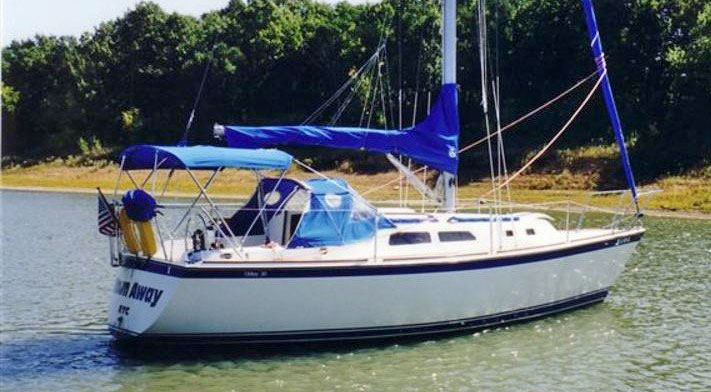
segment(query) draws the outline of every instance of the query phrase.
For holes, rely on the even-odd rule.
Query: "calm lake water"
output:
[[[647,218],[648,232],[625,272],[603,304],[536,321],[501,328],[436,339],[363,345],[297,346],[263,348],[219,347],[208,349],[125,348],[114,344],[105,326],[105,313],[114,270],[108,265],[106,240],[96,232],[96,200],[93,196],[2,191],[0,195],[1,252],[0,277],[0,390],[105,391],[177,391],[186,390],[243,391],[312,391],[323,390],[358,391],[555,391],[711,390],[711,221]]]

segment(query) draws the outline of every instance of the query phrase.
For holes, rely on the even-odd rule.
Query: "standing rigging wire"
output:
[[[388,129],[388,125],[386,111],[386,87],[388,76],[387,74],[384,79],[382,71],[383,66],[378,66],[378,82],[380,86],[381,96],[381,101],[382,109],[384,116],[384,129]],[[386,62],[384,66],[387,72],[387,63]],[[393,105],[390,105],[391,110]],[[385,82],[382,80],[385,79]],[[391,120],[392,122],[392,117]]]
[[[431,113],[431,101],[433,85],[433,77],[432,73],[428,72],[425,90],[427,91],[426,104],[426,114],[428,117]],[[427,184],[428,172],[428,166],[426,165],[419,168],[423,173],[423,183]],[[423,194],[421,204],[421,212],[424,212],[425,206],[425,197]],[[434,27],[429,32],[428,36],[434,36]],[[423,31],[420,37],[420,42],[423,46],[423,39],[424,34]],[[421,49],[420,53],[421,57],[425,49]],[[437,52],[441,55],[441,50]],[[417,173],[417,171],[414,172]]]
[[[387,19],[383,22],[385,27],[380,33],[379,44],[382,48],[377,60],[377,65],[373,70],[371,78],[372,92],[372,99],[368,117],[367,128],[371,128],[371,123],[376,106],[375,105],[377,98],[378,86],[381,86],[381,101],[384,88],[382,85],[382,68],[383,64],[387,64],[387,40],[389,36],[387,29],[391,22],[391,19]],[[387,129],[387,114],[383,103],[383,118],[386,124],[385,128]],[[372,81],[376,74],[377,71],[377,77],[374,84]]]
[[[359,127],[362,127],[367,113],[367,117],[366,128],[370,128],[376,101],[378,87],[381,82],[381,60],[386,59],[386,47],[388,36],[387,29],[383,29],[380,33],[378,44],[378,49],[369,60],[370,64],[366,69],[365,65],[348,81],[352,82],[357,75],[363,77],[358,83],[359,85],[368,79],[369,83],[366,91],[366,95],[363,101],[363,106],[359,120]],[[392,19],[384,19],[384,26],[389,26]],[[383,114],[386,125],[387,123],[387,114],[383,105]],[[343,92],[340,90],[331,98],[335,99]],[[343,105],[349,104],[353,94],[352,90],[350,98]],[[322,105],[323,109],[320,108],[319,114],[330,102]],[[377,71],[378,79],[375,79]],[[341,90],[345,90],[346,85]],[[332,121],[332,125],[337,119]],[[341,107],[339,111],[344,110]],[[355,89],[357,93],[357,85]]]
[[[495,106],[495,111],[497,126],[496,136],[497,136],[499,155],[499,163],[498,167],[499,171],[499,182],[501,182],[501,172],[503,169],[503,177],[504,181],[508,181],[508,173],[505,152],[502,133],[500,114],[500,86],[498,76],[497,77],[496,83],[493,87]],[[505,188],[508,204],[511,205],[512,198],[511,197],[510,188],[507,184]]]
[[[495,189],[495,173],[493,163],[493,152],[491,144],[491,134],[489,121],[488,104],[488,84],[487,82],[489,69],[488,64],[488,55],[486,23],[486,4],[485,0],[479,0],[478,7],[478,37],[479,47],[480,67],[481,97],[481,104],[483,112],[483,116],[488,145],[490,166],[490,171],[493,189]]]
[[[399,129],[402,129],[402,102],[403,80],[402,76],[403,72],[402,57],[402,43],[403,39],[402,30],[402,20],[403,4],[403,0],[400,0],[398,4],[397,15],[397,46],[398,54],[397,52],[398,60],[398,103]]]
[[[396,25],[397,29],[397,39],[398,81],[398,130],[402,129],[403,118],[402,113],[402,89],[403,91],[402,73],[403,69],[402,64],[402,14],[403,0],[399,0],[396,13],[397,19]],[[403,207],[403,185],[402,176],[399,177],[401,178],[398,189],[399,190],[400,206]],[[402,164],[402,155],[398,153],[398,161]],[[406,183],[409,189],[409,183]]]
[[[349,93],[338,108],[335,113],[332,117],[328,125],[333,126],[338,121],[353,99],[363,83],[366,79],[365,75],[370,72],[373,67],[374,62],[369,60],[368,66],[361,72],[354,76],[351,80],[357,80],[356,84],[348,83],[352,86]],[[377,56],[373,58],[375,58],[377,63]],[[362,120],[362,113],[361,115],[361,122]]]
[[[415,79],[415,83],[412,118],[411,127],[416,126],[418,103],[419,97],[420,81],[420,77],[423,47],[424,47],[422,39],[423,37],[423,29],[420,29],[418,42],[419,46],[416,68]],[[408,181],[405,191],[405,200],[409,200],[409,192],[410,184]],[[408,163],[407,167],[410,172],[412,169],[412,159],[408,157]],[[423,194],[422,196],[424,201],[425,194]],[[423,183],[427,183],[424,180]]]
[[[503,181],[508,180],[508,174],[503,137],[501,130],[501,122],[500,113],[501,109],[500,102],[500,79],[499,56],[500,50],[499,27],[499,4],[495,5],[495,38],[494,61],[492,83],[492,92],[494,95],[495,115],[497,132],[497,171],[498,183],[501,184],[503,173]],[[505,188],[507,198],[510,206],[511,200],[510,187],[507,185]],[[499,197],[501,200],[501,193]]]
[[[431,112],[431,92],[432,91],[428,90],[427,95],[427,108],[426,112],[427,116],[429,116]],[[428,169],[427,165],[426,165],[422,167],[423,171],[423,183],[425,183],[426,185],[427,175],[427,169]],[[425,201],[425,197],[423,194],[421,208],[421,212],[424,212]],[[430,76],[430,87],[431,85],[431,74]]]
[[[302,122],[302,126],[317,118],[333,103],[346,92],[346,97],[342,100],[328,124],[334,126],[367,79],[371,82],[368,87],[359,119],[359,126],[363,125],[367,112],[367,120],[366,127],[370,128],[378,92],[380,90],[381,109],[383,114],[384,127],[386,130],[390,126],[395,127],[392,98],[392,90],[390,86],[389,67],[387,55],[387,41],[389,37],[387,26],[392,24],[392,16],[386,16],[383,24],[386,28],[381,31],[377,50],[333,95]],[[402,59],[399,59],[398,65],[401,66]],[[383,67],[385,67],[383,75]]]
[[[392,89],[390,83],[390,75],[387,48],[384,51],[383,59],[385,71],[385,81],[383,85],[383,94],[388,97],[386,101],[387,101],[387,112],[386,110],[386,106],[383,107],[385,120],[387,124],[388,113],[389,113],[389,120],[392,127],[395,123],[394,115],[394,111],[392,101]],[[386,124],[385,129],[389,129]]]
[[[420,68],[422,61],[422,29],[420,29],[420,38],[418,41],[421,49],[417,51],[417,65],[415,68],[415,93],[413,98],[412,107],[412,127],[414,128],[417,121],[417,107],[420,89]],[[410,183],[408,181],[405,191],[405,200],[409,200]],[[407,157],[407,170],[410,171],[412,170],[412,159]],[[423,193],[422,198],[426,197]],[[422,183],[425,184],[424,180]],[[402,128],[402,125],[399,127]]]
[[[590,80],[598,74],[597,70],[578,81],[570,87],[536,108],[531,110],[518,118],[503,126],[499,132],[504,132],[514,128],[516,126],[557,102],[577,89]],[[466,152],[479,145],[496,135],[496,132],[490,135],[489,137],[485,136],[459,149],[459,154]],[[398,180],[396,179],[379,185],[361,193],[364,196],[391,184]],[[428,90],[427,95],[426,115],[430,115],[431,101],[431,91]],[[426,179],[427,166],[425,165],[414,171],[414,175],[423,171]]]
[[[188,142],[187,138],[193,122],[195,114],[197,108],[202,95],[203,90],[207,77],[214,55],[215,48],[217,43],[217,34],[213,39],[208,59],[205,66],[198,91],[194,101],[194,103],[188,119],[186,125],[184,132],[179,142],[178,141],[178,146],[187,146]]]
[[[372,68],[374,64],[377,64],[381,52],[384,48],[381,41],[376,50],[366,62],[351,76],[323,103],[302,122],[301,125],[308,124],[320,116],[326,108],[327,108],[337,99],[341,96],[346,89],[354,83],[361,74],[367,73],[368,68]]]
[[[380,80],[378,75],[376,79],[376,71],[379,76],[382,68],[380,52],[376,61],[376,66],[373,67],[369,76],[369,81],[370,83],[368,92],[365,96],[371,95],[371,99],[368,110],[368,117],[366,125],[366,128],[370,128],[371,126],[373,115],[376,107],[375,104],[377,97],[378,84]],[[381,33],[380,42],[381,47],[385,47],[384,35],[385,34]],[[367,98],[364,104],[368,105]],[[372,91],[372,94],[369,92]]]
[[[531,159],[509,178],[500,186],[506,186],[517,177],[523,173],[549,149],[568,128],[587,104],[594,93],[598,88],[606,75],[606,72],[600,76],[595,84],[585,97],[581,103],[562,127],[547,143],[539,152],[534,155]],[[490,191],[484,195],[491,193]]]
[[[492,185],[492,192],[496,200],[497,189],[493,160],[493,153],[491,139],[491,133],[489,121],[488,106],[488,90],[487,81],[488,77],[487,44],[487,37],[486,32],[487,28],[486,19],[486,4],[485,0],[479,0],[478,6],[479,42],[480,65],[482,102],[481,103],[483,111],[484,120],[487,137],[487,143],[489,158],[490,173]],[[495,203],[494,209],[489,209],[490,221],[490,252],[494,251],[493,236],[493,215],[497,206]]]
[[[361,115],[359,121],[359,127],[363,127],[363,125],[366,113],[369,113],[368,122],[370,125],[370,110],[372,110],[372,104],[370,108],[369,108],[370,94],[373,86],[372,82],[374,77],[375,66],[370,66],[368,70],[363,73],[363,80],[367,80],[368,82],[366,94],[363,100],[363,106],[361,111]],[[376,59],[376,65],[379,59],[380,58]],[[367,126],[369,129],[369,125]]]
[[[416,124],[418,105],[420,84],[420,80],[422,56],[423,49],[422,38],[422,31],[420,31],[419,40],[419,44],[420,48],[418,51],[418,58],[416,66],[415,83],[415,88],[413,102],[413,106],[412,121],[411,125],[413,128]]]
[[[380,59],[378,59],[377,66],[373,68],[373,71],[371,72],[370,81],[372,88],[372,96],[370,106],[368,112],[368,118],[366,128],[370,128],[371,126],[373,114],[375,110],[375,105],[377,94],[377,84],[380,80],[376,78],[376,71],[379,75],[380,69]]]

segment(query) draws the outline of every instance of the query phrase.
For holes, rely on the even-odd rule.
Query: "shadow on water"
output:
[[[343,354],[365,349],[383,349],[397,345],[412,345],[439,338],[431,336],[423,336],[352,341],[252,344],[216,343],[159,343],[117,340],[107,333],[86,334],[76,333],[58,333],[36,336],[18,337],[8,342],[0,342],[0,379],[22,379],[39,374],[46,376],[76,371],[117,370],[145,365],[166,365],[199,362],[284,359],[324,354]],[[438,335],[442,338],[463,335],[461,333]]]
[[[193,374],[217,367],[220,375],[249,374],[253,367],[286,369],[290,363],[326,364],[338,368],[338,358],[354,358],[355,363],[361,363],[371,357],[390,365],[415,358],[478,358],[487,362],[491,351],[532,350],[538,353],[555,351],[556,341],[569,330],[579,332],[592,327],[596,330],[618,330],[626,321],[621,307],[599,304],[578,310],[490,329],[482,332],[473,330],[442,334],[360,341],[348,341],[266,344],[159,344],[116,340],[108,333],[50,334],[19,337],[0,344],[0,377],[5,385],[0,390],[14,390],[13,386],[22,385],[39,376],[60,386],[85,382],[91,384],[92,377],[110,385],[126,385],[141,379],[147,382],[159,382],[165,374],[178,370]]]
[[[349,340],[318,342],[239,344],[227,342],[161,342],[116,340],[109,333],[79,334],[51,334],[40,337],[29,337],[0,343],[0,377],[21,378],[39,373],[46,374],[105,368],[114,369],[144,365],[164,365],[197,362],[285,359],[328,354],[345,354],[365,350],[379,350],[397,346],[405,348],[432,341],[436,342],[465,337],[487,328],[478,328],[461,331],[400,337],[393,337],[363,340]],[[620,315],[609,314],[615,312],[605,305],[594,304],[587,307],[590,312],[607,314],[617,320]],[[551,319],[582,310],[573,310],[553,316],[545,316],[509,324],[509,326],[530,324],[538,320]]]
[[[325,354],[343,354],[361,350],[376,349],[384,349],[394,346],[413,346],[428,341],[457,337],[467,335],[473,331],[462,331],[433,335],[422,335],[406,337],[396,337],[361,340],[351,340],[316,342],[249,343],[216,342],[212,343],[197,342],[177,343],[159,343],[143,341],[119,341],[115,340],[110,343],[110,348],[116,356],[128,361],[141,361],[145,363],[177,362],[194,360],[199,361],[222,360],[264,360]]]
[[[347,353],[363,349],[370,349],[385,348],[394,344],[408,344],[400,340],[391,339],[383,340],[373,341],[317,342],[290,343],[247,344],[223,343],[173,343],[167,344],[163,343],[112,341],[110,349],[125,361],[139,361],[143,363],[167,363],[188,361],[249,360],[266,360],[278,358],[296,357],[332,353]]]
[[[0,378],[5,379],[12,378],[16,379],[39,374],[48,374],[74,370],[91,369],[116,365],[119,357],[115,355],[107,354],[110,349],[112,338],[107,334],[50,334],[40,337],[33,336],[21,337],[0,343]]]

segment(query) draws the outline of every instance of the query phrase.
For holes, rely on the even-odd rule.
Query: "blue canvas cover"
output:
[[[261,170],[276,169],[288,169],[292,162],[292,156],[284,152],[273,149],[241,149],[200,145],[192,146],[170,146],[137,145],[126,148],[120,155],[118,160],[123,161],[123,170],[130,170],[153,169],[157,160],[160,169],[194,169],[199,170],[223,168],[237,168]]]
[[[375,233],[375,225],[377,220],[378,228],[392,228],[396,226],[386,218],[378,214],[376,210],[355,193],[343,179],[314,179],[307,182],[310,192],[310,199],[309,208],[303,216],[294,236],[287,247],[292,248],[343,245],[372,239]]]
[[[262,217],[257,218],[260,209],[263,205],[263,201],[260,201],[260,194],[262,199],[267,195],[274,191],[278,192],[279,198],[276,200],[270,200],[272,204],[266,206],[263,215],[267,223],[281,208],[282,210],[288,198],[291,197],[296,190],[303,189],[302,185],[296,181],[289,179],[265,178],[260,181],[257,189],[247,203],[231,217],[226,220],[231,230],[235,235],[240,236],[247,234],[247,231],[252,223],[257,220],[250,231],[249,235],[260,235],[265,234],[264,229],[264,223]]]
[[[363,128],[315,126],[268,126],[262,127],[224,126],[225,136],[228,146],[238,148],[259,148],[278,145],[318,146],[358,150],[362,149],[377,152],[402,154],[421,164],[427,165],[433,168],[456,174],[458,162],[458,154],[459,122],[457,106],[457,92],[455,84],[446,84],[441,87],[440,95],[432,108],[429,116],[422,122],[413,127],[401,130],[378,130]]]

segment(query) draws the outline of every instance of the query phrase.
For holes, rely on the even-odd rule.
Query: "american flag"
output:
[[[118,227],[116,219],[113,212],[113,208],[108,203],[101,193],[99,193],[98,198],[98,231],[102,234],[107,236],[116,237],[118,234]]]

